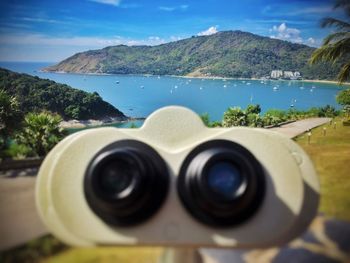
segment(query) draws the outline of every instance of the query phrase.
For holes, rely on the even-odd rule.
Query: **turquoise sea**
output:
[[[330,105],[340,108],[335,99],[336,93],[343,88],[334,84],[316,83],[297,81],[278,81],[205,79],[187,78],[164,76],[120,75],[96,75],[74,74],[44,73],[39,70],[54,63],[5,62],[0,62],[0,66],[17,72],[26,73],[69,85],[75,88],[90,92],[98,92],[102,98],[110,103],[129,116],[136,117],[146,117],[155,110],[161,107],[169,105],[181,105],[190,108],[200,114],[209,113],[211,120],[221,120],[224,112],[228,107],[235,106],[246,107],[249,103],[260,104],[263,111],[273,108],[287,110],[293,105],[295,109],[307,109],[311,107]]]

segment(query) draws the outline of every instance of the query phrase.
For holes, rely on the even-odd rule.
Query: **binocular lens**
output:
[[[101,170],[99,180],[99,187],[102,191],[111,196],[119,194],[129,187],[134,178],[139,171],[130,163],[125,162],[118,160],[113,160],[108,162]]]
[[[181,201],[190,214],[195,218],[201,222],[208,225],[218,227],[230,227],[243,222],[249,218],[255,213],[262,202],[265,189],[265,178],[263,170],[260,164],[255,158],[247,149],[240,145],[231,141],[221,140],[214,140],[202,144],[196,147],[186,158],[181,168],[177,183],[177,188]]]
[[[237,166],[230,162],[226,161],[221,161],[212,165],[208,170],[207,179],[210,190],[214,193],[221,196],[226,199],[230,200],[234,199],[237,193],[241,187],[243,180],[242,175]]]
[[[91,161],[85,174],[84,185],[84,190],[87,202],[91,209],[103,220],[110,225],[121,226],[128,226],[140,224],[150,218],[157,211],[164,201],[168,192],[169,178],[168,170],[163,160],[153,148],[141,142],[132,140],[126,140],[113,143],[107,146],[97,153]]]

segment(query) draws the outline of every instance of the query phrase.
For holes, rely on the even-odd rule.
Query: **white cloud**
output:
[[[119,36],[115,36],[110,38],[90,37],[74,37],[68,38],[51,37],[46,35],[36,34],[11,34],[7,35],[1,35],[0,42],[1,45],[25,45],[48,46],[57,46],[82,47],[91,49],[98,48],[102,48],[107,46],[118,45],[127,45],[131,46],[136,45],[157,45],[165,43],[170,41],[171,39],[167,40],[161,38],[157,36],[151,36],[145,39],[135,39],[127,38]]]
[[[218,26],[213,26],[204,31],[198,33],[197,36],[206,36],[214,34],[218,32],[217,27]]]
[[[308,37],[307,43],[312,44],[310,45],[314,45],[316,41],[315,40],[314,38],[310,37],[309,39]]]
[[[116,6],[120,6],[119,5],[121,2],[121,0],[88,0],[88,1],[104,4]]]
[[[187,5],[182,5],[178,6],[159,6],[158,8],[159,10],[164,11],[171,12],[176,10],[180,10],[184,11],[188,9],[189,6]]]
[[[270,36],[272,38],[289,41],[291,42],[298,43],[303,43],[303,40],[301,36],[300,35],[301,31],[300,30],[295,28],[291,28],[287,27],[286,23],[283,23],[278,26],[273,26],[273,28],[269,30],[269,31],[274,34]]]

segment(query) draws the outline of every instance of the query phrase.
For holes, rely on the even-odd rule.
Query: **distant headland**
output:
[[[259,79],[271,75],[272,72],[281,70],[287,72],[298,72],[296,79],[300,76],[307,80],[335,80],[340,64],[331,65],[322,63],[310,66],[308,61],[315,48],[304,45],[261,36],[246,32],[238,31],[224,31],[208,36],[194,36],[190,38],[155,46],[129,46],[121,45],[108,47],[98,50],[92,50],[76,54],[55,65],[43,69],[43,71],[50,72],[91,74],[142,74],[199,77],[249,78]]]

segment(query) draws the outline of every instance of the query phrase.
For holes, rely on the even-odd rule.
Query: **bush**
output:
[[[17,136],[16,140],[19,145],[24,145],[30,149],[30,156],[45,156],[59,141],[63,139],[66,133],[59,125],[62,119],[59,115],[55,115],[47,112],[38,113],[30,113],[25,116],[24,124],[24,128]]]

